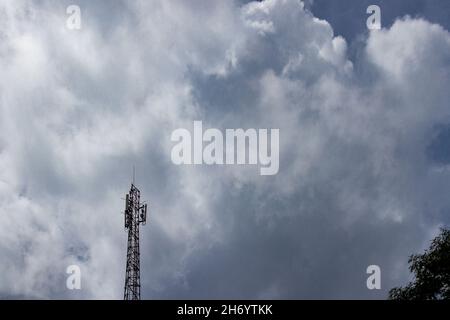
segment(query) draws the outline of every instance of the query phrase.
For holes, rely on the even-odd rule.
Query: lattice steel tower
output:
[[[128,246],[127,251],[126,274],[124,292],[124,300],[140,300],[140,262],[139,239],[139,226],[141,223],[145,226],[147,211],[147,204],[140,204],[140,191],[132,182],[130,192],[126,195],[125,214],[125,229],[128,229]]]

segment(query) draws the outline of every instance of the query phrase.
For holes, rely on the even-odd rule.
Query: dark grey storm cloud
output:
[[[142,298],[385,298],[389,288],[408,282],[407,256],[424,248],[440,226],[448,224],[450,175],[445,144],[449,120],[450,36],[446,21],[421,16],[418,1],[411,4],[408,12],[394,4],[390,12],[381,11],[389,22],[381,31],[358,30],[357,55],[348,53],[354,42],[353,24],[365,25],[367,14],[353,15],[347,25],[334,24],[338,16],[330,15],[331,24],[322,19],[337,5],[317,0],[305,7],[300,0],[267,0],[262,2],[222,1],[79,1],[82,20],[81,30],[66,29],[66,2],[20,0],[0,4],[0,210],[0,296],[38,298],[122,298],[127,237],[123,227],[123,197],[129,187],[132,165],[137,167],[137,183],[149,205],[149,223],[141,230]],[[253,166],[175,166],[171,161],[171,133],[178,128],[192,128],[194,120],[202,120],[205,128],[280,128],[280,169],[276,176],[261,176]],[[82,274],[82,290],[73,292],[65,287],[67,265],[79,264]],[[366,289],[366,267],[373,264],[381,266],[382,290]],[[439,2],[426,7],[434,13]]]

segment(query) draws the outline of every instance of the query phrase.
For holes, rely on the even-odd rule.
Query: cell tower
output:
[[[128,246],[127,251],[126,274],[124,292],[124,300],[140,300],[140,261],[139,238],[139,226],[141,223],[145,226],[147,211],[147,204],[140,204],[140,191],[134,184],[134,176],[132,185],[131,183],[131,188],[129,192],[126,196],[125,213],[125,229],[128,229]]]

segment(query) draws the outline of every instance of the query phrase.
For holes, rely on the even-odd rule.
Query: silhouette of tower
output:
[[[147,204],[140,204],[140,191],[134,184],[134,177],[131,186],[131,188],[125,199],[125,229],[128,229],[128,244],[127,248],[126,271],[124,294],[124,300],[140,300],[140,262],[139,239],[139,226],[141,223],[145,226],[147,211]]]

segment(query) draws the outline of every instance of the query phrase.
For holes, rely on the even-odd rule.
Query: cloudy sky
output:
[[[407,266],[408,255],[422,251],[441,227],[449,224],[450,193],[450,10],[448,0],[406,1],[266,0],[262,2],[181,0],[161,1],[95,1],[3,0],[0,4],[0,298],[122,299],[123,293],[127,236],[123,224],[124,194],[129,190],[133,164],[137,171],[136,182],[149,206],[149,221],[141,230],[141,268],[142,298],[253,298],[384,299],[391,287],[405,284],[411,279]],[[280,128],[280,167],[277,175],[262,177],[254,166],[175,166],[171,160],[171,133],[178,128],[192,128],[194,120],[201,120],[207,128]],[[369,4],[380,4],[383,29],[368,31],[366,9]],[[81,267],[81,290],[66,289],[66,267],[74,264]],[[381,267],[381,290],[366,289],[366,267],[375,264]],[[81,8],[81,30],[68,29],[66,8],[73,3]]]

